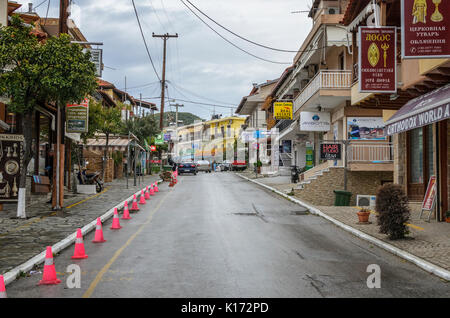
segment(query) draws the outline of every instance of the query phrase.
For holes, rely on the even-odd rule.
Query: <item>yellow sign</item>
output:
[[[292,120],[293,118],[293,103],[285,103],[281,102],[279,103],[275,103],[274,106],[274,118],[278,120]]]

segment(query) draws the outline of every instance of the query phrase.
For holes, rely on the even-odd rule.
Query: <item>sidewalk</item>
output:
[[[126,188],[126,179],[115,180],[111,183],[105,185],[105,190],[99,195],[79,195],[67,194],[65,202],[64,218],[60,218],[51,210],[51,206],[40,198],[27,207],[27,216],[30,218],[26,220],[10,219],[16,215],[15,205],[6,206],[5,211],[0,211],[0,274],[5,273],[27,261],[44,250],[48,246],[53,245],[75,232],[77,228],[81,228],[102,215],[116,205],[149,184],[159,180],[159,175],[145,176],[143,180],[134,187],[132,177],[128,180],[130,188]]]
[[[379,228],[377,225],[376,212],[372,211],[370,219],[371,225],[358,225],[358,218],[356,214],[358,211],[358,207],[315,206],[294,195],[292,198],[302,201],[319,210],[325,214],[344,224],[371,236],[431,263],[444,269],[450,271],[450,224],[433,221],[429,223],[419,219],[421,213],[417,211],[412,211],[410,222],[408,226],[410,230],[409,239],[394,241],[389,240],[386,235],[379,233]],[[254,173],[241,173],[241,175],[248,178],[268,186],[285,194],[289,193],[299,185],[289,183],[289,177],[277,177],[273,178],[267,177],[258,177],[257,181]]]

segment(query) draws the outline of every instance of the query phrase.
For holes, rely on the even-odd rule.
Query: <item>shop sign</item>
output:
[[[163,134],[159,134],[155,139],[155,144],[158,145],[163,145],[164,143],[164,139]]]
[[[342,156],[342,145],[340,144],[321,144],[321,148],[320,150],[321,156],[321,160],[341,160]]]
[[[359,58],[359,91],[362,93],[397,93],[397,36],[396,27],[359,27],[359,39],[360,43]]]
[[[24,161],[24,136],[22,135],[0,134],[0,203],[13,203],[18,201],[19,184],[21,173],[26,173],[23,171]]]
[[[401,0],[401,18],[402,22],[401,26],[402,38],[402,58],[407,59],[411,59],[422,58],[426,59],[433,58],[450,58],[450,1],[446,0]]]
[[[291,102],[286,103],[284,102],[276,102],[278,103],[274,103],[274,118],[277,120],[293,120],[293,103]]]
[[[300,131],[307,131],[314,132],[316,131],[321,132],[327,132],[331,130],[331,114],[327,112],[302,112],[300,115]]]
[[[426,94],[425,94],[409,102],[396,113],[386,124],[386,135],[390,136],[396,134],[426,126],[436,122],[442,121],[450,118],[450,84]]]
[[[152,152],[156,152],[157,151],[157,147],[152,145],[150,148],[150,149]]]
[[[385,123],[382,117],[347,117],[348,140],[385,140],[386,138],[384,134]]]
[[[432,176],[429,183],[424,201],[422,206],[422,210],[425,211],[431,211],[433,210],[437,192],[436,186],[436,182],[437,180],[435,176]]]
[[[87,98],[80,104],[68,104],[66,108],[67,128],[67,133],[88,133],[89,107],[89,101]]]
[[[305,167],[307,171],[313,168],[314,168],[314,144],[308,142],[306,145],[306,167]]]

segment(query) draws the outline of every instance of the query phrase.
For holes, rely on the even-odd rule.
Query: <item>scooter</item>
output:
[[[80,183],[80,184],[91,185],[96,185],[96,189],[97,193],[99,193],[103,191],[104,187],[104,185],[100,175],[102,174],[99,172],[94,173],[90,174],[86,174],[86,170],[83,170],[83,172],[78,172],[78,179]]]

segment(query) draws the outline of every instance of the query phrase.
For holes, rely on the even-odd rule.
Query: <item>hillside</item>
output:
[[[183,123],[179,125],[188,125],[192,124],[196,121],[201,121],[203,120],[199,117],[191,113],[181,112],[179,112],[178,117],[179,117],[179,121],[183,121]],[[168,125],[169,121],[174,123],[175,122],[176,114],[175,112],[165,112],[164,115],[164,126]],[[160,114],[161,113],[158,113],[153,116],[157,117],[155,118],[159,123]]]

